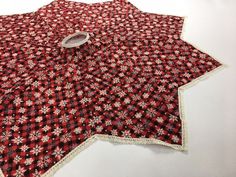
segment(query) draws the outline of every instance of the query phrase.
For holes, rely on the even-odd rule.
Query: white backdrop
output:
[[[236,42],[236,0],[147,0],[143,1],[139,0],[129,0],[135,5],[143,11],[184,16],[188,16],[184,34],[184,39],[189,42],[228,65],[228,68],[216,73],[206,80],[202,81],[195,86],[185,91],[184,96],[185,109],[188,132],[188,152],[181,152],[157,145],[117,145],[106,142],[98,141],[80,154],[56,173],[55,177],[236,177],[236,154],[235,150],[236,144]],[[30,12],[52,1],[50,0],[43,0],[39,1],[31,0],[26,0],[22,1],[16,0],[0,0],[0,15],[7,14]],[[101,0],[80,0],[86,2],[101,2]]]

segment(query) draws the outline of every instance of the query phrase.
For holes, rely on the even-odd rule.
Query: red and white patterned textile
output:
[[[162,144],[178,149],[185,149],[183,124],[180,110],[178,90],[180,87],[213,70],[222,65],[209,55],[200,51],[180,38],[184,19],[182,17],[144,13],[125,0],[114,0],[109,2],[89,4],[63,0],[56,0],[33,13],[18,15],[0,16],[0,130],[0,167],[5,177],[26,177],[47,175],[68,157],[72,151],[80,148],[94,137],[121,142]],[[60,46],[63,38],[77,31],[88,31],[91,37],[87,43],[77,48],[67,49]]]

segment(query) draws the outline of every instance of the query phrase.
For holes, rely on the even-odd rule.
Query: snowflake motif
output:
[[[149,110],[148,108],[146,112],[149,117],[155,117],[157,113],[157,111],[155,109],[151,108],[149,108]]]
[[[162,129],[158,129],[157,132],[159,136],[163,135],[164,134],[164,130]]]
[[[44,119],[40,116],[39,116],[38,117],[37,116],[35,120],[36,122],[40,122]]]
[[[117,136],[118,135],[118,131],[113,129],[112,131],[111,129],[111,133],[113,136]]]
[[[24,164],[28,166],[31,165],[34,160],[32,159],[34,158],[26,158]]]
[[[104,110],[108,111],[112,109],[111,105],[109,104],[104,104]]]
[[[21,98],[20,97],[16,97],[14,101],[13,101],[16,106],[18,106],[23,102]]]
[[[25,152],[30,148],[26,145],[21,146],[20,148],[22,152]]]
[[[16,144],[18,145],[24,142],[23,141],[24,139],[22,137],[18,136],[13,139],[11,140]]]
[[[124,119],[127,117],[127,112],[125,111],[121,111],[117,113],[119,118]]]
[[[124,103],[126,104],[130,104],[130,100],[131,101],[129,98],[125,98]]]
[[[171,139],[174,141],[172,142],[178,143],[180,139],[175,135],[173,135]]]
[[[158,89],[159,92],[165,92],[166,90],[164,86],[159,86]]]
[[[19,127],[16,125],[12,126],[11,129],[15,132],[19,130]]]
[[[51,160],[49,156],[47,155],[43,157],[40,157],[40,158],[37,163],[38,166],[42,169],[46,167],[48,167],[51,162]]]
[[[130,130],[124,130],[126,131],[122,131],[122,136],[126,138],[131,138],[131,135]]]
[[[65,114],[63,115],[59,118],[59,120],[61,123],[65,123],[69,121],[69,116]]]
[[[74,133],[76,134],[80,134],[82,132],[82,128],[80,127],[78,127],[74,129]]]
[[[100,93],[100,95],[104,95],[102,96],[107,95],[107,91],[105,90],[101,90]]]
[[[84,97],[79,101],[83,104],[86,104],[87,102],[91,102],[91,98]]]
[[[16,177],[23,177],[26,170],[25,171],[24,167],[19,166],[14,175]]]
[[[142,115],[139,111],[139,113],[137,113],[136,112],[135,117],[139,119],[140,117],[141,119]]]
[[[10,116],[6,116],[3,120],[3,123],[6,125],[12,125],[15,121],[14,117]]]
[[[41,137],[43,138],[41,139],[43,143],[44,142],[48,142],[49,138],[50,140],[49,136],[46,135]]]
[[[22,107],[19,109],[19,112],[23,114],[24,112],[25,114],[26,109]]]
[[[137,126],[134,126],[134,132],[138,134],[142,132],[143,130],[144,129],[142,124],[138,124]]]
[[[62,100],[59,105],[61,107],[65,107],[67,105],[67,101],[66,100]]]
[[[30,152],[35,155],[37,156],[42,150],[43,148],[41,146],[37,145],[34,147],[33,148]]]
[[[57,136],[58,136],[62,133],[62,129],[60,127],[56,127],[52,133]]]
[[[19,122],[21,124],[23,124],[27,119],[27,117],[26,116],[22,116],[16,121]]]
[[[4,153],[3,152],[6,147],[7,146],[1,145],[0,148],[0,153]]]
[[[41,108],[41,112],[44,114],[48,114],[47,113],[49,110],[50,109],[46,106],[44,106]]]
[[[46,132],[51,129],[50,126],[46,125],[41,129],[45,132]]]
[[[72,137],[70,133],[65,133],[67,134],[63,134],[60,139],[63,143],[65,143],[71,140]]]
[[[54,156],[59,160],[63,157],[63,153],[66,151],[64,151],[60,148],[57,146],[53,153]]]
[[[33,102],[31,100],[27,100],[26,103],[27,106],[32,106],[33,104]]]
[[[18,155],[16,155],[14,159],[14,161],[16,164],[20,162],[22,158]]]
[[[50,89],[49,89],[45,92],[47,96],[49,96],[53,94],[53,91]]]
[[[169,115],[169,120],[174,122],[178,121],[178,117],[177,117],[173,115]]]
[[[41,137],[41,133],[38,131],[32,131],[29,136],[29,137],[31,140],[32,141],[37,140]]]
[[[56,109],[55,108],[54,114],[59,115],[61,111],[62,110]]]
[[[164,121],[162,117],[157,117],[157,119],[156,119],[158,123],[163,123]]]
[[[119,102],[115,102],[114,105],[116,107],[120,107],[121,105],[121,103]]]
[[[83,95],[83,91],[78,91],[77,94],[78,96],[82,96]]]

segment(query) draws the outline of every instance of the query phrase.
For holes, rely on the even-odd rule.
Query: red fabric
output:
[[[182,123],[180,118],[178,96],[178,88],[221,65],[210,56],[200,51],[180,38],[183,22],[182,17],[143,13],[127,1],[118,0],[102,3],[88,4],[61,0],[57,0],[33,13],[0,17],[1,36],[0,49],[0,127],[0,166],[5,176],[34,176],[41,175],[80,144],[93,135],[98,134],[110,135],[129,138],[153,138],[171,144],[182,146]],[[77,48],[67,49],[61,47],[60,43],[64,37],[77,31],[87,31],[91,35],[89,42]]]

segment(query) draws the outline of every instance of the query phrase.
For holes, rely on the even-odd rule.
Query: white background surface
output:
[[[149,12],[188,16],[184,34],[184,39],[189,42],[228,65],[228,68],[214,74],[209,79],[202,81],[193,87],[184,92],[184,102],[188,132],[188,152],[181,152],[157,145],[117,145],[106,142],[98,141],[80,154],[58,172],[54,177],[236,177],[236,0],[141,0],[129,0],[141,10]],[[40,1],[28,0],[21,1],[17,0],[0,0],[0,14],[8,14],[30,12],[52,1],[50,0],[42,0]],[[85,2],[102,2],[98,0],[82,0]]]

